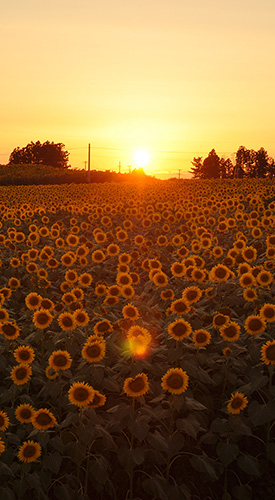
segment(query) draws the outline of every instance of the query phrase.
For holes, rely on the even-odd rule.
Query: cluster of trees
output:
[[[13,150],[10,156],[8,165],[18,165],[22,164],[37,165],[46,165],[60,168],[64,168],[68,167],[69,154],[64,148],[64,144],[60,143],[56,143],[47,141],[43,143],[37,141],[28,143],[25,147],[21,148],[18,147]]]
[[[263,147],[256,151],[240,146],[236,154],[234,165],[229,157],[228,159],[220,158],[213,148],[203,161],[202,157],[194,157],[193,161],[191,162],[193,166],[190,171],[194,178],[206,179],[213,178],[234,178],[253,177],[270,178],[275,176],[275,164],[274,159],[269,156],[267,152]]]

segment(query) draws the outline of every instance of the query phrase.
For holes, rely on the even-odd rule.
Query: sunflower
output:
[[[11,258],[9,263],[11,267],[16,268],[20,266],[21,264],[20,258],[19,260],[17,257],[13,257]]]
[[[86,408],[97,408],[103,406],[105,406],[104,405],[106,401],[106,396],[100,393],[99,391],[95,390],[94,391],[94,397],[92,401],[87,404]]]
[[[107,290],[108,295],[118,297],[121,295],[121,288],[117,285],[114,285],[110,286]]]
[[[174,262],[171,267],[171,272],[174,277],[181,277],[185,275],[186,268],[185,267],[181,262]]]
[[[76,259],[76,256],[71,252],[67,252],[62,255],[61,259],[60,259],[62,264],[67,267],[69,267],[73,265]],[[56,240],[56,244],[57,242],[59,240]]]
[[[65,279],[68,283],[72,284],[76,283],[78,279],[78,275],[76,271],[71,269],[65,272]]]
[[[240,286],[244,288],[247,288],[252,286],[256,286],[257,284],[256,280],[251,272],[241,274],[239,280]]]
[[[258,296],[256,290],[252,288],[245,288],[243,291],[243,296],[246,301],[251,302],[252,302],[258,298]]]
[[[159,247],[162,247],[167,245],[168,241],[167,237],[164,235],[159,235],[157,239],[157,242],[156,242]]]
[[[144,357],[148,350],[149,345],[152,339],[151,335],[148,330],[142,327],[136,325],[132,325],[129,329],[127,333],[127,341],[129,350],[131,354],[136,357]]]
[[[232,321],[231,322],[226,325],[227,326],[220,327],[220,335],[226,340],[230,342],[237,340],[239,338],[241,331],[240,327],[236,322]]]
[[[38,257],[39,251],[35,248],[31,248],[33,249],[29,249],[27,253],[29,261],[30,260],[35,261]]]
[[[9,424],[9,418],[6,412],[0,410],[0,431],[4,431],[8,428]]]
[[[189,382],[189,377],[185,371],[184,371],[180,368],[170,368],[165,374],[162,378],[161,381],[162,379],[161,385],[163,389],[168,391],[172,394],[179,394],[184,393],[187,389]]]
[[[243,258],[246,262],[252,262],[256,260],[257,256],[257,251],[254,247],[250,246],[246,246],[241,252],[241,254]]]
[[[69,331],[75,329],[76,325],[76,321],[74,315],[68,312],[62,312],[58,317],[58,323],[62,330],[65,331]]]
[[[139,312],[137,308],[131,304],[128,304],[123,307],[122,312],[123,316],[125,319],[128,318],[132,320],[137,320],[139,316]]]
[[[100,263],[104,261],[106,257],[105,256],[104,252],[101,250],[95,250],[92,254],[92,261],[96,263]]]
[[[146,374],[142,372],[134,377],[135,378],[130,377],[124,380],[123,391],[129,396],[134,397],[138,397],[142,396],[148,392],[149,388],[148,378]]]
[[[119,302],[119,298],[115,296],[112,296],[107,294],[106,298],[104,300],[104,304],[107,305],[111,306],[117,304]]]
[[[135,295],[135,291],[133,287],[130,285],[126,285],[121,287],[121,293],[122,297],[127,298],[125,299],[130,299]]]
[[[15,385],[22,385],[28,382],[32,374],[32,368],[27,364],[20,364],[12,368],[11,373],[11,377]]]
[[[137,338],[141,336],[147,339],[147,343],[150,343],[151,339],[151,335],[149,331],[145,328],[137,325],[132,325],[129,329],[127,333],[127,338],[128,340]]]
[[[73,234],[69,234],[67,238],[66,237],[66,242],[69,246],[76,247],[79,243],[79,237]]]
[[[14,353],[13,353],[15,358],[18,363],[29,364],[30,364],[34,361],[35,357],[34,351],[31,347],[23,345],[15,349]]]
[[[190,305],[196,302],[201,298],[202,294],[202,290],[196,286],[192,286],[185,288],[185,289],[182,294],[182,298]]]
[[[171,303],[171,311],[176,314],[178,315],[187,314],[190,310],[190,305],[182,298],[176,300]]]
[[[47,366],[45,370],[45,374],[48,379],[51,380],[52,380],[58,377],[58,371],[53,370],[50,366]]]
[[[95,288],[95,293],[98,297],[103,296],[107,293],[107,286],[104,284],[98,283]]]
[[[15,416],[18,421],[22,423],[30,423],[35,412],[35,409],[29,404],[25,403],[18,406],[17,407],[15,411]]]
[[[205,346],[209,344],[211,340],[211,335],[207,330],[203,329],[198,329],[193,332],[193,337],[194,345],[197,347],[201,347]]]
[[[18,327],[15,323],[16,322],[11,322],[7,321],[7,322],[0,324],[0,333],[2,333],[5,337],[5,338],[9,340],[13,340],[18,337],[19,337],[20,333],[20,331]]]
[[[107,249],[107,254],[110,256],[115,256],[119,254],[120,249],[118,245],[116,244],[112,243],[108,245],[106,251]]]
[[[266,321],[259,315],[249,315],[245,321],[244,326],[246,332],[252,335],[258,334],[266,330]]]
[[[67,305],[72,303],[76,301],[75,295],[74,295],[70,292],[66,292],[62,295],[61,299],[66,305],[67,303]]]
[[[59,287],[61,291],[61,292],[65,293],[68,292],[69,288],[70,290],[71,285],[71,283],[70,285],[67,281],[63,281],[60,285],[60,287]]]
[[[222,282],[227,281],[231,274],[230,270],[226,266],[222,264],[218,264],[211,269],[209,273],[209,280],[211,281]]]
[[[127,286],[132,284],[132,279],[129,273],[118,273],[117,276],[116,280],[118,285],[121,286]]]
[[[232,351],[229,347],[225,347],[222,352],[224,356],[228,357],[231,356],[232,352]]]
[[[275,340],[271,341],[268,341],[262,346],[261,351],[261,360],[267,365],[275,365]]]
[[[80,286],[86,287],[90,286],[93,280],[93,279],[90,273],[84,273],[79,276],[78,281]]]
[[[34,440],[29,440],[22,443],[24,444],[20,446],[19,451],[17,456],[18,458],[21,462],[30,463],[36,461],[36,460],[41,454],[41,445],[37,442],[32,441]]]
[[[171,289],[167,289],[160,292],[162,293],[160,295],[161,299],[166,300],[173,300],[174,296],[174,291]]]
[[[32,262],[30,262],[26,265],[26,269],[28,273],[34,273],[38,271],[38,267],[36,263]]]
[[[50,299],[46,298],[42,298],[41,301],[41,305],[39,306],[43,309],[47,309],[45,310],[52,311],[54,309],[55,305]]]
[[[183,319],[179,319],[168,325],[168,333],[176,340],[181,340],[186,337],[190,335],[192,331],[192,328],[189,322],[188,322]]]
[[[93,401],[94,395],[94,389],[88,384],[84,382],[75,382],[70,388],[68,392],[68,397],[70,402],[75,405],[81,408],[86,407],[89,403]]]
[[[84,310],[80,310],[78,307],[78,309],[74,311],[73,315],[77,326],[86,326],[89,322],[90,319],[88,313]]]
[[[34,427],[39,430],[45,430],[55,426],[57,423],[56,419],[52,413],[52,412],[47,409],[48,408],[44,408],[37,411],[35,411],[33,416],[32,417],[31,422]]]
[[[124,264],[129,264],[131,262],[132,258],[130,254],[126,253],[123,253],[119,255],[118,259],[119,263]]]
[[[36,310],[33,315],[33,322],[36,327],[40,329],[44,329],[49,326],[52,322],[53,321],[53,317],[51,313],[48,310],[44,309],[38,309],[40,310]]]
[[[273,275],[269,271],[265,271],[263,270],[259,272],[256,277],[257,282],[262,286],[268,286],[272,283],[273,279]]]
[[[102,320],[96,323],[93,328],[95,334],[98,335],[103,335],[112,331],[113,329],[113,327],[109,320],[108,320],[104,319],[106,320]]]
[[[230,317],[228,315],[220,314],[222,313],[217,313],[213,318],[213,326],[218,329],[225,326],[229,326],[228,325],[230,321]]]
[[[0,300],[1,304],[0,305],[4,304],[3,303],[5,299],[9,299],[10,298],[12,293],[11,289],[7,287],[4,287],[0,289],[0,296],[1,302]],[[3,302],[2,301],[2,296],[3,298]]]
[[[5,450],[6,449],[4,441],[1,439],[0,440],[0,454],[2,454]]]
[[[105,242],[107,238],[106,233],[105,233],[100,230],[98,231],[94,234],[94,236],[96,243],[97,243],[101,244]]]
[[[267,322],[274,322],[275,320],[275,305],[270,303],[265,303],[260,309],[259,313],[263,320]]]
[[[2,308],[0,308],[0,322],[3,323],[7,322],[9,319],[9,314],[7,310]]]
[[[207,271],[203,269],[200,269],[196,267],[192,269],[191,275],[191,279],[199,283],[203,283],[205,280],[207,276]]]
[[[220,258],[223,254],[223,250],[222,247],[218,246],[214,246],[216,247],[213,247],[212,252],[213,257],[216,259]]]
[[[50,356],[48,360],[48,363],[51,368],[56,371],[61,370],[65,370],[70,368],[72,361],[72,359],[68,351],[64,350],[58,350],[53,352]]]
[[[84,345],[81,352],[83,358],[87,360],[87,361],[91,363],[100,361],[104,358],[106,350],[106,341],[101,338],[97,338],[93,340],[88,339],[86,343]]]
[[[241,410],[242,410],[246,407],[248,403],[248,399],[243,395],[245,394],[238,392],[236,392],[231,394],[231,398],[228,404],[227,405],[228,412],[232,414],[239,414]]]

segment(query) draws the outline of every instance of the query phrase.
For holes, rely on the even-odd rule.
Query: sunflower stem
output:
[[[227,499],[228,491],[228,470],[226,465],[224,475],[224,485],[223,496],[223,500],[226,500]]]
[[[269,366],[268,369],[269,373],[269,377],[268,396],[268,402],[270,402],[272,398],[271,392],[272,388],[272,383],[274,368],[274,366]],[[267,431],[266,444],[268,445],[270,440],[271,424],[270,420],[267,424]]]
[[[131,456],[130,467],[130,471],[129,490],[129,500],[133,500],[133,483],[134,471],[133,460]],[[131,453],[134,448],[134,436],[132,432],[131,430],[131,438],[130,447]],[[135,408],[135,398],[132,398],[132,418],[134,418]]]

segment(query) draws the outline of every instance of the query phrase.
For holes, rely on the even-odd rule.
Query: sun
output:
[[[143,150],[139,150],[135,152],[134,156],[134,160],[136,164],[140,167],[143,167],[147,165],[149,161],[150,158],[148,152],[147,152]]]

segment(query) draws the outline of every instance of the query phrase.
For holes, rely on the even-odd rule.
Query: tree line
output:
[[[213,178],[251,178],[255,177],[266,178],[271,178],[275,176],[275,163],[273,158],[269,156],[266,150],[262,147],[257,151],[240,146],[236,154],[235,161],[235,165],[228,157],[227,159],[219,157],[213,148],[204,160],[202,157],[194,157],[192,163],[193,166],[189,172],[193,175],[194,178],[206,179]]]
[[[20,165],[24,164],[33,165],[46,165],[55,167],[64,168],[68,167],[68,163],[69,155],[68,151],[64,150],[65,145],[61,143],[56,143],[48,141],[41,143],[40,141],[28,143],[25,147],[21,148],[17,147],[14,149],[10,155],[8,165]]]

